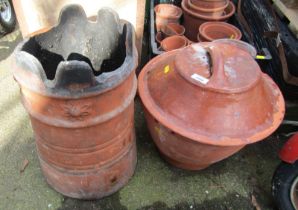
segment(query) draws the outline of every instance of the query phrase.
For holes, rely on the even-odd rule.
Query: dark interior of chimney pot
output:
[[[23,46],[22,50],[32,55],[38,59],[42,66],[48,79],[52,81],[55,77],[56,71],[58,66],[60,62],[65,61],[62,55],[56,53],[52,51],[46,47],[42,47],[44,46],[42,42],[38,42],[36,38],[34,37],[29,39],[29,41]],[[120,67],[123,63],[125,59],[126,55],[125,37],[126,33],[125,26],[123,32],[119,37],[118,44],[114,51],[109,59],[103,60],[101,67],[99,71],[95,71],[89,58],[81,54],[77,53],[71,53],[66,60],[68,61],[72,60],[83,61],[89,64],[92,69],[95,76],[97,76],[105,72],[110,72],[115,70]]]

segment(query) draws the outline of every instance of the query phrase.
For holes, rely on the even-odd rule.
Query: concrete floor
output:
[[[284,141],[279,138],[280,134],[274,134],[266,140],[256,144],[248,146],[235,155],[210,167],[205,170],[196,172],[189,172],[172,167],[162,160],[153,143],[146,127],[139,99],[135,99],[136,107],[136,126],[138,153],[138,164],[134,175],[129,184],[113,195],[103,199],[94,201],[81,201],[65,197],[52,189],[45,181],[41,172],[35,148],[32,130],[28,116],[20,102],[19,87],[13,79],[8,56],[21,38],[18,30],[0,40],[0,90],[0,210],[44,210],[48,209],[67,210],[96,210],[109,209],[120,210],[124,209],[161,210],[183,209],[229,210],[274,209],[273,201],[271,195],[271,178],[275,168],[279,163],[277,153]],[[24,161],[29,163],[23,172],[19,171],[23,168]]]

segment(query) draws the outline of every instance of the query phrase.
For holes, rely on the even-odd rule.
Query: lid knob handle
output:
[[[210,65],[211,76],[207,86],[212,88],[213,87],[225,87],[227,84],[227,77],[225,76],[224,67],[224,59],[220,49],[218,47],[210,46],[206,46],[205,49],[209,54],[209,57],[211,61],[209,65]]]

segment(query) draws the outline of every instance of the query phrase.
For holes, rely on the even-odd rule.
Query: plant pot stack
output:
[[[185,28],[185,36],[192,41],[197,41],[198,28],[202,24],[208,21],[227,21],[235,12],[235,5],[231,1],[227,0],[183,0],[181,4],[184,16],[184,22],[183,24]]]
[[[170,23],[175,23],[179,24],[179,21],[182,15],[182,9],[174,5],[168,4],[157,4],[154,9],[156,16],[155,23],[157,32],[158,30],[159,32],[162,28],[163,27]]]
[[[161,43],[161,48],[165,51],[167,52],[170,51],[177,49],[179,49],[187,46],[188,44],[188,40],[187,38],[183,36],[175,35],[176,36],[171,36],[164,39]]]
[[[236,27],[230,24],[223,22],[205,22],[207,23],[203,23],[199,28],[199,32],[197,38],[198,42],[215,41],[213,40],[222,39],[231,39],[240,40],[242,36],[242,34],[240,30]]]
[[[159,4],[154,7],[156,17],[155,20],[156,31],[157,31],[155,38],[157,42],[160,46],[160,49],[164,51],[169,51],[177,49],[182,48],[190,44],[191,42],[184,36],[185,30],[184,26],[179,24],[181,15],[182,15],[182,11],[179,7],[169,4]]]

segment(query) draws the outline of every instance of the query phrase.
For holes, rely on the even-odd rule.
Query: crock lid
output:
[[[261,72],[259,66],[247,51],[243,50],[239,50],[239,48],[220,42],[208,42],[200,44],[194,44],[176,54],[175,65],[177,71],[188,81],[203,88],[210,89],[214,91],[232,93],[243,92],[255,85],[261,77]]]
[[[239,146],[259,141],[265,138],[275,131],[283,120],[285,109],[284,99],[279,89],[272,79],[261,71],[254,59],[256,53],[253,47],[241,41],[227,40],[220,40],[215,42],[194,44],[185,48],[165,53],[152,59],[143,69],[140,74],[138,87],[140,96],[145,108],[156,121],[175,133],[191,140],[206,144],[220,146]]]

